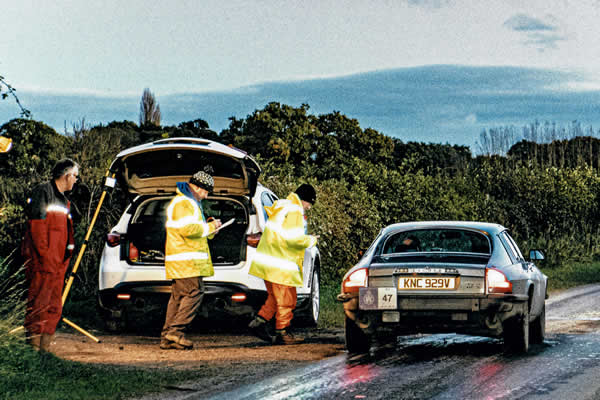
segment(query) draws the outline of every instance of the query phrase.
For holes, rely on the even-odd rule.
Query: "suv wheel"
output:
[[[320,313],[320,287],[319,274],[316,268],[313,272],[311,289],[308,306],[302,314],[298,315],[298,320],[297,325],[304,327],[312,327],[317,326],[318,321]]]
[[[310,298],[310,303],[309,307],[310,313],[309,326],[315,326],[317,325],[320,313],[320,287],[319,274],[317,270],[313,270],[313,275]]]

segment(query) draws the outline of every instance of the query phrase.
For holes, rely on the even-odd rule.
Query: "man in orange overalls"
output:
[[[27,209],[28,219],[24,236],[21,246],[21,252],[25,262],[26,277],[29,284],[26,313],[24,325],[26,329],[27,341],[37,350],[48,351],[62,313],[62,296],[65,274],[74,249],[74,232],[70,209],[70,201],[65,197],[64,192],[70,191],[78,178],[79,168],[78,164],[68,158],[58,161],[52,171],[52,179],[35,187],[28,201]]]

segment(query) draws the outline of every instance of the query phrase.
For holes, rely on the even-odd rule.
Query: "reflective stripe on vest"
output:
[[[69,210],[66,207],[58,205],[48,205],[46,209],[46,212],[59,212],[64,214],[67,215],[69,214]]]
[[[200,218],[200,209],[196,203],[190,199],[185,196],[181,196],[174,199],[176,201],[172,201],[167,210],[167,217],[166,228],[174,228],[176,229],[183,228],[188,225],[197,224],[202,225],[202,237],[206,237],[210,235],[210,229],[209,225]],[[176,205],[182,201],[188,201],[192,204],[194,212],[193,216],[187,216],[176,221],[172,219],[173,210]]]
[[[303,215],[303,208],[300,206],[289,202],[282,207],[277,209],[277,213],[274,218],[269,219],[266,224],[265,227],[271,230],[280,235],[287,240],[291,240],[295,239],[300,236],[305,234],[304,230],[303,228],[285,229],[283,227],[283,223],[288,214],[293,212],[297,212]]]
[[[69,209],[61,205],[57,205],[55,204],[53,205],[48,205],[46,209],[46,215],[50,212],[57,212],[63,214],[64,214],[70,219],[72,219]],[[29,198],[28,201],[30,200]]]
[[[204,252],[187,252],[183,253],[176,254],[170,255],[165,256],[165,261],[178,261],[201,260],[207,260],[209,257],[208,253]]]
[[[280,224],[275,223],[271,221],[268,221],[265,227],[276,233],[280,235],[287,240],[293,240],[305,234],[305,232],[303,228],[288,229],[284,229]]]
[[[267,265],[271,267],[276,268],[283,270],[293,271],[295,272],[299,271],[299,266],[295,263],[286,259],[281,258],[268,255],[264,253],[256,252],[254,256],[254,260],[260,263]]]

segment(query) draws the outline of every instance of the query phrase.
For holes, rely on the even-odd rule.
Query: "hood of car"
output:
[[[212,175],[215,183],[213,193],[227,195],[254,195],[261,170],[257,162],[244,151],[209,140],[197,138],[171,138],[160,140],[126,149],[119,153],[113,161],[109,172],[114,173],[119,185],[132,196],[150,194],[175,193],[177,182],[187,182],[194,173],[201,170],[208,172]]]

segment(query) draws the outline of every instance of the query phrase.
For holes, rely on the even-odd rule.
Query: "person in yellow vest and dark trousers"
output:
[[[204,293],[203,277],[215,275],[210,255],[207,239],[212,239],[216,230],[221,226],[221,221],[217,219],[207,222],[203,213],[201,203],[214,188],[214,181],[211,175],[203,171],[199,171],[191,177],[188,183],[182,182],[177,182],[177,194],[170,203],[167,209],[165,259],[166,279],[172,279],[171,296],[168,304],[165,323],[162,330],[160,348],[165,350],[170,349],[193,349],[193,342],[185,337],[185,331],[194,318],[201,304]]]
[[[268,216],[268,220],[249,269],[249,273],[264,280],[268,295],[267,299],[254,319],[250,322],[249,327],[254,334],[264,340],[273,344],[293,344],[302,341],[289,333],[289,328],[296,305],[296,287],[303,287],[303,272],[302,268],[305,250],[316,245],[318,236],[306,235],[305,211],[309,210],[316,201],[316,193],[314,188],[307,184],[303,184],[285,199],[278,200],[271,206],[264,207]],[[275,336],[271,335],[267,328],[267,323],[275,316]]]

